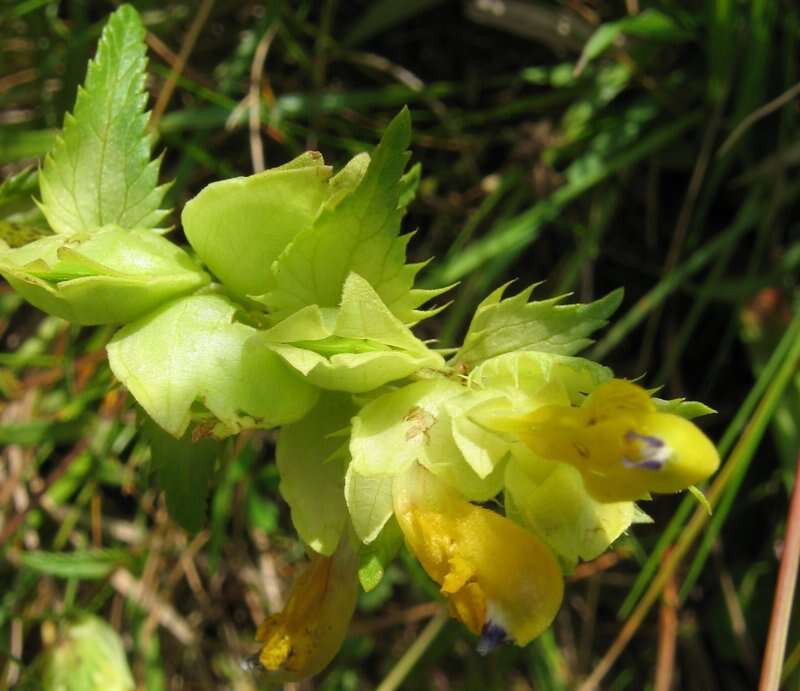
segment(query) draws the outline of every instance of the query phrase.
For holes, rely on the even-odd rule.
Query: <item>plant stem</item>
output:
[[[797,455],[797,468],[789,511],[787,531],[781,559],[766,647],[762,665],[762,672],[758,691],[777,691],[780,687],[782,666],[785,651],[800,558],[800,481],[800,453]]]
[[[395,691],[407,676],[436,637],[448,619],[448,614],[445,609],[441,609],[428,623],[414,642],[406,651],[375,691]]]

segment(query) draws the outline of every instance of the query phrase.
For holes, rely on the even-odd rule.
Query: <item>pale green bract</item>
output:
[[[203,261],[232,294],[239,298],[262,295],[274,285],[269,267],[297,234],[311,226],[324,200],[331,194],[330,167],[324,165],[320,154],[309,152],[282,166],[254,175],[211,183],[185,205],[182,214],[182,224],[188,240]]]
[[[158,185],[160,159],[150,160],[150,144],[146,129],[148,116],[146,112],[144,28],[137,12],[130,5],[122,5],[110,18],[104,29],[95,59],[90,62],[84,87],[80,87],[73,114],[66,115],[63,129],[52,151],[46,156],[40,176],[41,207],[50,225],[57,233],[68,234],[94,231],[110,224],[126,228],[154,228],[166,217],[167,211],[159,208],[169,185]]]
[[[393,514],[393,506],[392,489],[394,476],[390,474],[370,476],[359,473],[354,465],[350,464],[347,470],[345,482],[344,494],[351,521],[354,529],[359,538],[366,544],[373,542],[381,532]]]
[[[489,432],[477,424],[467,425],[461,424],[473,408],[497,396],[493,391],[477,395],[458,382],[438,378],[415,383],[383,395],[364,406],[353,421],[350,445],[352,473],[371,478],[397,475],[416,460],[468,498],[477,501],[485,501],[496,495],[502,487],[502,471],[507,445],[499,435]],[[347,495],[350,512],[370,504],[365,497],[356,497],[354,492]],[[371,491],[364,482],[362,492]]]
[[[506,467],[504,499],[506,514],[538,535],[561,559],[565,567],[571,571],[580,560],[588,561],[594,559],[604,552],[633,522],[636,512],[634,502],[601,503],[593,499],[585,489],[579,472],[568,465],[538,458],[519,444]]]
[[[514,413],[530,412],[543,405],[554,403],[567,403],[578,404],[584,396],[602,383],[611,379],[613,375],[610,369],[583,358],[536,351],[518,351],[503,354],[486,360],[470,372],[468,380],[471,388],[495,390],[503,395]]]
[[[409,376],[425,368],[437,369],[444,365],[443,357],[429,349],[387,308],[371,285],[357,274],[351,273],[344,283],[340,308],[328,308],[312,305],[302,308],[270,329],[259,334],[257,338],[315,385],[323,388],[357,393],[373,390],[389,382]]]
[[[562,304],[565,295],[542,301],[527,302],[536,286],[531,286],[509,298],[501,299],[508,285],[504,285],[493,292],[480,303],[473,317],[463,344],[451,360],[452,365],[469,367],[495,356],[510,352],[529,350],[567,355],[573,355],[590,345],[589,334],[606,324],[606,319],[618,308],[623,296],[622,289],[616,290],[601,299],[589,304]]]
[[[405,264],[405,253],[410,235],[399,236],[400,224],[403,213],[400,197],[405,187],[401,177],[408,157],[406,150],[410,140],[410,115],[405,108],[388,126],[362,177],[357,174],[348,177],[346,187],[355,186],[322,208],[312,227],[302,230],[271,267],[276,286],[264,296],[263,301],[276,315],[287,316],[307,306],[337,307],[345,281],[351,272],[357,273],[371,284],[389,310],[406,324],[414,324],[432,313],[417,308],[445,290],[417,290],[413,286],[415,276],[424,264]]]
[[[129,322],[146,314],[165,302],[183,294],[191,293],[209,282],[209,278],[181,248],[150,230],[142,229],[127,230],[116,226],[110,226],[88,235],[50,235],[17,248],[0,252],[0,272],[20,294],[40,309],[78,324],[86,325]]]
[[[301,421],[282,427],[276,447],[276,461],[280,475],[280,492],[290,507],[293,524],[302,540],[314,551],[326,555],[332,555],[338,544],[348,518],[344,495],[345,472],[348,459],[346,440],[335,434],[347,428],[356,408],[348,395],[324,392],[315,406]]]
[[[278,356],[253,337],[257,332],[254,328],[234,321],[236,305],[225,297],[213,294],[192,296],[176,300],[120,330],[107,347],[110,365],[114,374],[131,392],[138,402],[157,423],[176,437],[182,436],[191,422],[193,404],[198,403],[213,415],[211,427],[218,436],[225,436],[252,427],[271,427],[298,421],[312,408],[318,398],[318,390],[301,377]]]

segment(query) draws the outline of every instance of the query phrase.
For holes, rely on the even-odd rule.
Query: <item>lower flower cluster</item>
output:
[[[325,428],[322,417],[339,408],[337,423],[329,423],[327,467],[338,462],[343,481],[345,519],[325,543],[306,539],[320,551],[296,582],[285,611],[268,619],[259,630],[261,664],[276,680],[293,680],[316,673],[330,661],[343,641],[354,608],[358,579],[367,588],[375,586],[367,565],[377,560],[384,566],[403,542],[447,598],[450,614],[479,638],[478,651],[484,654],[505,641],[524,646],[549,627],[562,602],[565,577],[579,561],[596,558],[633,523],[650,520],[635,502],[650,499],[652,494],[679,492],[707,478],[720,464],[715,447],[689,418],[704,411],[699,405],[657,399],[636,383],[614,378],[608,369],[580,357],[525,351],[498,355],[479,364],[466,376],[441,371],[407,385],[386,387],[358,400],[345,445],[341,419],[348,415],[344,397],[337,406],[336,395],[309,415],[321,417],[314,425]],[[302,536],[308,538],[308,521],[303,520],[300,497],[286,493]],[[292,426],[282,431],[292,445]]]

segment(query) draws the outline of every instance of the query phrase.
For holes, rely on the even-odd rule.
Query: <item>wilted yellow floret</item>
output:
[[[357,592],[357,561],[355,551],[348,535],[344,535],[336,552],[330,558],[314,554],[309,565],[296,579],[284,610],[267,618],[259,627],[255,638],[264,643],[259,658],[260,663],[275,682],[287,682],[301,680],[319,672],[332,660],[344,640],[355,607]]]
[[[570,463],[580,471],[589,492],[603,502],[635,500],[645,497],[649,492],[670,493],[680,491],[705,479],[718,468],[719,458],[714,445],[693,423],[677,415],[659,412],[645,389],[624,380],[614,379],[598,387],[579,408],[562,405],[548,405],[538,409],[513,423],[514,432],[536,454],[546,459]]]
[[[421,466],[414,464],[409,470],[396,477],[393,490],[395,514],[409,547],[428,573],[441,587],[441,591],[449,600],[450,612],[474,633],[483,635],[481,647],[485,650],[508,637],[521,646],[526,644],[545,630],[554,618],[563,597],[562,574],[554,556],[535,536],[501,515],[471,504]]]

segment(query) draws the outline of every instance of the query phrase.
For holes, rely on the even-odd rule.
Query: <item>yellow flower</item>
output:
[[[258,627],[256,639],[264,643],[258,661],[267,672],[270,680],[280,683],[302,680],[319,672],[334,658],[344,640],[355,607],[357,594],[357,559],[350,535],[344,534],[334,555],[327,557],[315,554],[307,567],[296,579],[284,610],[269,617]]]
[[[441,587],[441,592],[448,598],[451,615],[458,619],[471,631],[482,636],[478,651],[485,652],[508,638],[523,646],[544,631],[553,620],[563,597],[562,575],[554,555],[536,537],[508,519],[492,511],[471,504],[425,469],[415,463],[395,478],[393,491],[394,511],[408,545],[427,572]]]
[[[719,457],[713,444],[693,423],[677,415],[659,412],[645,389],[624,380],[614,379],[596,388],[579,408],[563,405],[546,405],[504,426],[507,431],[513,431],[534,453],[546,459],[569,463],[580,471],[588,491],[600,501],[611,502],[641,499],[651,493],[674,493],[704,480],[718,468]]]

